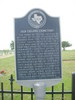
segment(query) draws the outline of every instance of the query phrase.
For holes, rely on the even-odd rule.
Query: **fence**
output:
[[[21,86],[21,91],[14,91],[13,88],[13,84],[14,78],[13,80],[13,75],[10,76],[12,77],[8,80],[10,80],[11,90],[10,91],[6,90],[3,89],[3,83],[1,81],[1,87],[0,91],[1,99],[0,100],[4,100],[4,94],[6,93],[11,94],[11,100],[15,100],[13,98],[14,94],[20,94],[21,95],[21,99],[19,100],[23,100],[23,95],[26,94],[30,94],[31,96],[31,100],[33,100],[33,98],[34,92],[32,88],[31,87],[31,91],[29,92],[24,92],[23,90],[23,86]],[[62,100],[64,100],[64,95],[67,94],[71,94],[72,96],[72,100],[75,100],[75,74],[73,72],[72,77],[72,91],[66,91],[68,92],[64,91],[64,83],[62,83],[62,91],[61,92],[55,91],[54,90],[54,86],[52,86],[52,91],[50,92],[46,92],[46,94],[50,94],[52,96],[52,100],[54,100],[54,94],[61,94],[62,96]]]

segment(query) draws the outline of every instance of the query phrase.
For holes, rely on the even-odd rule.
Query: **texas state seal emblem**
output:
[[[28,22],[31,27],[36,28],[42,28],[46,23],[46,16],[43,11],[39,10],[34,10],[30,12],[28,18]]]

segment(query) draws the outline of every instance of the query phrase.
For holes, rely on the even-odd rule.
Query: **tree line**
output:
[[[62,41],[62,46],[63,50],[66,50],[66,48],[72,46],[72,44],[71,44],[67,41]],[[14,50],[14,41],[11,41],[10,46],[11,50]]]

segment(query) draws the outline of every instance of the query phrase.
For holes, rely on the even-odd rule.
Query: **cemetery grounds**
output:
[[[63,77],[62,82],[54,86],[54,91],[62,91],[62,85],[61,83],[63,82],[65,87],[64,88],[65,91],[71,91],[72,89],[72,72],[75,72],[75,50],[65,50],[67,51],[62,51],[62,61],[63,73]],[[9,79],[11,74],[13,74],[14,79],[16,80],[15,77],[15,64],[14,55],[10,55],[9,57],[8,55],[6,56],[0,57],[0,90],[1,88],[1,82],[3,82],[4,86],[4,90],[10,90],[11,86],[10,88],[10,83]],[[13,90],[15,90],[20,91],[20,87],[17,83],[16,85],[16,81],[15,80],[13,86]],[[31,100],[31,95],[24,94],[24,96],[23,94],[24,100]],[[4,96],[4,100],[11,100],[11,95],[9,94],[5,94]],[[55,94],[54,96],[54,100],[61,100],[61,95]],[[64,99],[65,100],[71,100],[71,95],[69,95],[65,94]],[[14,94],[14,100],[20,100],[20,95]],[[50,96],[49,94],[45,96],[45,100],[50,100],[51,98],[51,94]],[[30,91],[30,88],[28,88],[24,87],[24,91]],[[51,91],[51,87],[47,88],[46,87],[46,91]],[[35,96],[34,95],[34,100],[35,100]],[[0,98],[1,100],[1,96],[0,94]]]

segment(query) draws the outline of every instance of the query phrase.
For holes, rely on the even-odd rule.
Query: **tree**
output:
[[[64,51],[66,47],[69,47],[73,45],[71,44],[67,41],[62,41],[62,47]]]
[[[11,50],[14,50],[14,41],[11,41],[10,46]]]

